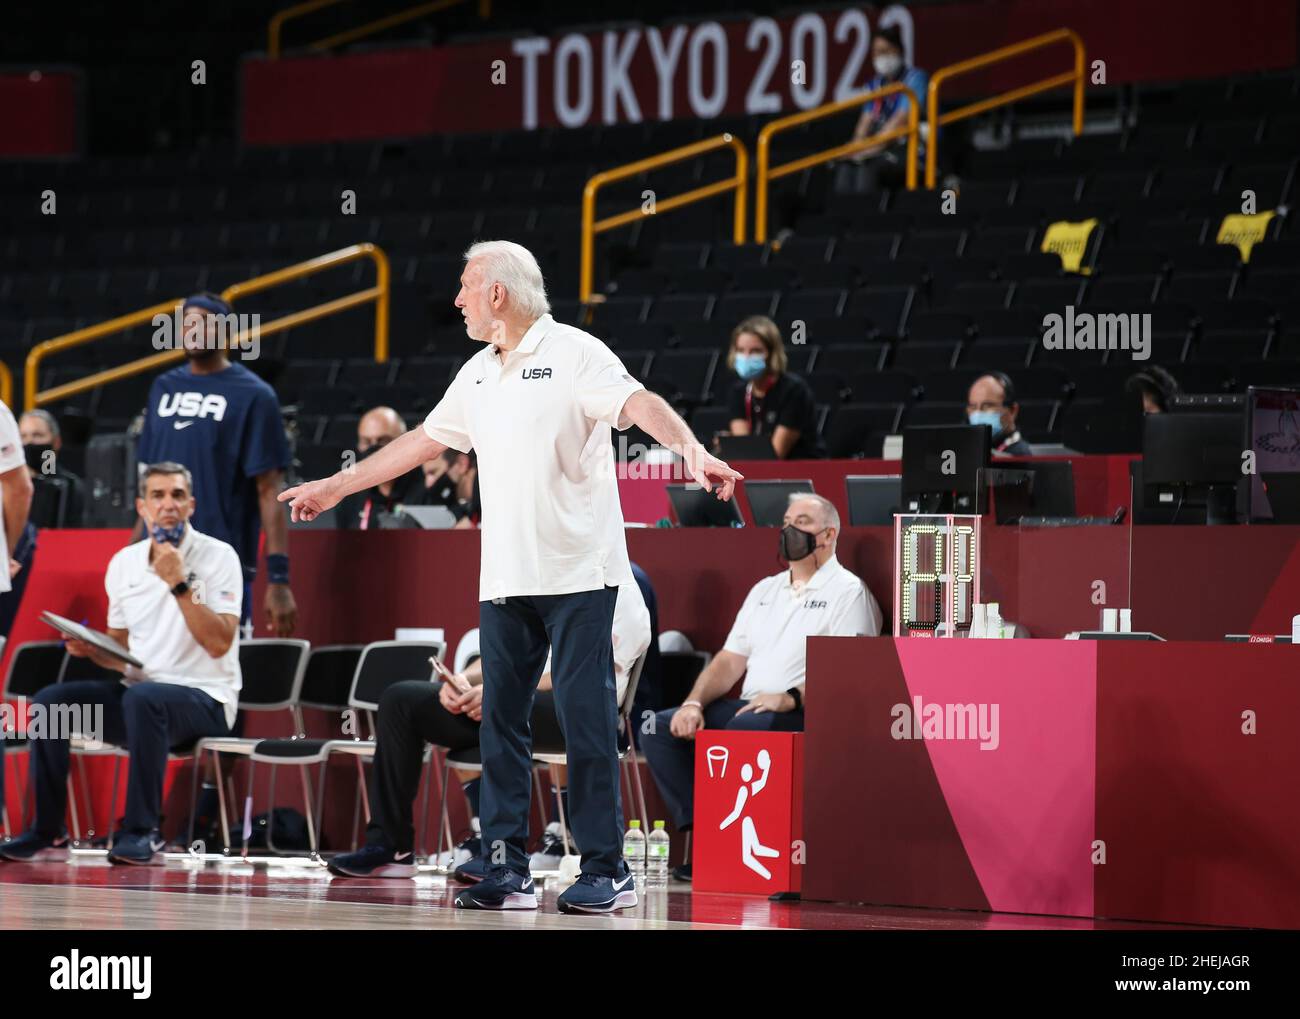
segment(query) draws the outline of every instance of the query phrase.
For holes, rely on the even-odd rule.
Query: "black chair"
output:
[[[884,404],[884,403],[906,405],[916,400],[920,392],[919,381],[913,374],[899,371],[871,371],[850,376],[849,385],[853,403]]]
[[[909,340],[894,347],[891,365],[893,369],[911,372],[920,372],[954,367],[961,345],[961,341],[953,340]]]
[[[307,640],[293,639],[254,638],[241,641],[239,647],[241,682],[238,710],[257,713],[283,711],[291,712],[294,732],[302,730],[298,702],[309,658],[310,644]],[[227,853],[231,849],[225,782],[222,776],[220,754],[227,753],[248,757],[260,741],[256,739],[232,737],[211,737],[198,740],[191,749],[194,759],[191,792],[191,814],[186,846],[194,845],[195,810],[198,800],[198,786],[204,753],[211,753],[216,779],[224,848]]]
[[[249,789],[253,788],[252,765],[262,763],[300,767],[312,860],[320,858],[318,831],[324,808],[325,782],[329,758],[336,753],[353,755],[357,765],[359,795],[365,809],[365,822],[369,823],[370,814],[363,761],[374,756],[375,714],[384,691],[394,683],[409,679],[431,680],[433,671],[428,658],[445,654],[445,641],[401,641],[392,640],[374,642],[365,646],[358,660],[347,702],[350,709],[358,715],[357,733],[350,739],[298,737],[260,740],[249,754],[250,768]],[[307,771],[313,764],[320,767],[313,808],[311,780]],[[367,723],[372,738],[361,739],[362,719]]]
[[[915,301],[915,287],[867,286],[849,295],[842,314],[851,318],[863,318],[871,323],[875,338],[893,339],[905,334]]]
[[[827,456],[831,458],[861,458],[867,454],[865,439],[874,432],[896,433],[903,411],[903,404],[844,403],[834,411],[828,423],[825,438]]]
[[[690,404],[696,404],[708,399],[719,355],[715,350],[677,350],[661,351],[655,355],[654,375],[670,382],[675,392]]]

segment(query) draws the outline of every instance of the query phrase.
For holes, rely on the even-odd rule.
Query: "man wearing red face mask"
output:
[[[840,527],[838,512],[826,498],[810,493],[792,493],[780,537],[780,557],[790,564],[787,570],[759,581],[748,593],[724,646],[701,673],[683,705],[659,712],[651,731],[641,737],[641,748],[679,831],[690,830],[693,817],[694,738],[701,729],[802,731],[807,636],[879,636],[882,617],[877,601],[859,578],[839,564],[834,553]],[[743,675],[741,698],[733,699],[728,694]],[[689,868],[678,868],[677,876],[689,880]]]

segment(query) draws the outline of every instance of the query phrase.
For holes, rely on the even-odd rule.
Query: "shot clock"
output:
[[[971,626],[974,604],[979,600],[980,520],[979,516],[942,514],[899,514],[894,516],[895,528],[894,574],[895,586],[894,635],[900,637],[967,636]]]

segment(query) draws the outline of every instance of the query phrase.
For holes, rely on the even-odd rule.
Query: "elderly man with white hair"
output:
[[[841,525],[837,509],[827,498],[810,493],[793,493],[784,517],[779,552],[790,568],[756,582],[747,595],[723,647],[700,674],[683,705],[658,712],[650,732],[641,736],[641,746],[652,774],[679,830],[690,830],[693,818],[694,739],[701,729],[734,729],[791,732],[803,730],[807,638],[811,636],[879,636],[883,617],[875,598],[858,577],[840,565],[834,553]],[[739,699],[728,695],[743,675],[744,681]],[[679,878],[689,880],[689,865],[674,872]]]
[[[729,500],[741,475],[708,453],[668,404],[631,377],[617,356],[595,336],[551,318],[540,266],[528,249],[509,241],[487,241],[469,247],[457,300],[469,337],[486,345],[464,365],[421,427],[405,433],[353,468],[285,491],[294,519],[311,519],[348,496],[401,474],[449,449],[477,452],[483,524],[481,532],[480,629],[484,684],[480,741],[484,766],[480,796],[481,841],[487,877],[455,898],[458,907],[483,909],[538,908],[526,846],[531,788],[530,711],[549,645],[553,658],[554,695],[569,764],[571,829],[582,852],[582,877],[558,898],[561,911],[605,912],[637,904],[634,879],[621,857],[623,826],[616,747],[617,705],[611,637],[617,589],[632,580],[611,450],[611,429],[637,426],[680,455],[694,480]]]

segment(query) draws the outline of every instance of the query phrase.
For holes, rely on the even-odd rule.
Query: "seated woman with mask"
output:
[[[796,374],[787,371],[787,358],[779,328],[769,317],[759,315],[746,318],[732,332],[726,364],[740,377],[730,394],[730,435],[769,435],[776,457],[780,459],[818,458],[824,455],[817,432],[817,419],[814,395],[808,384]]]

